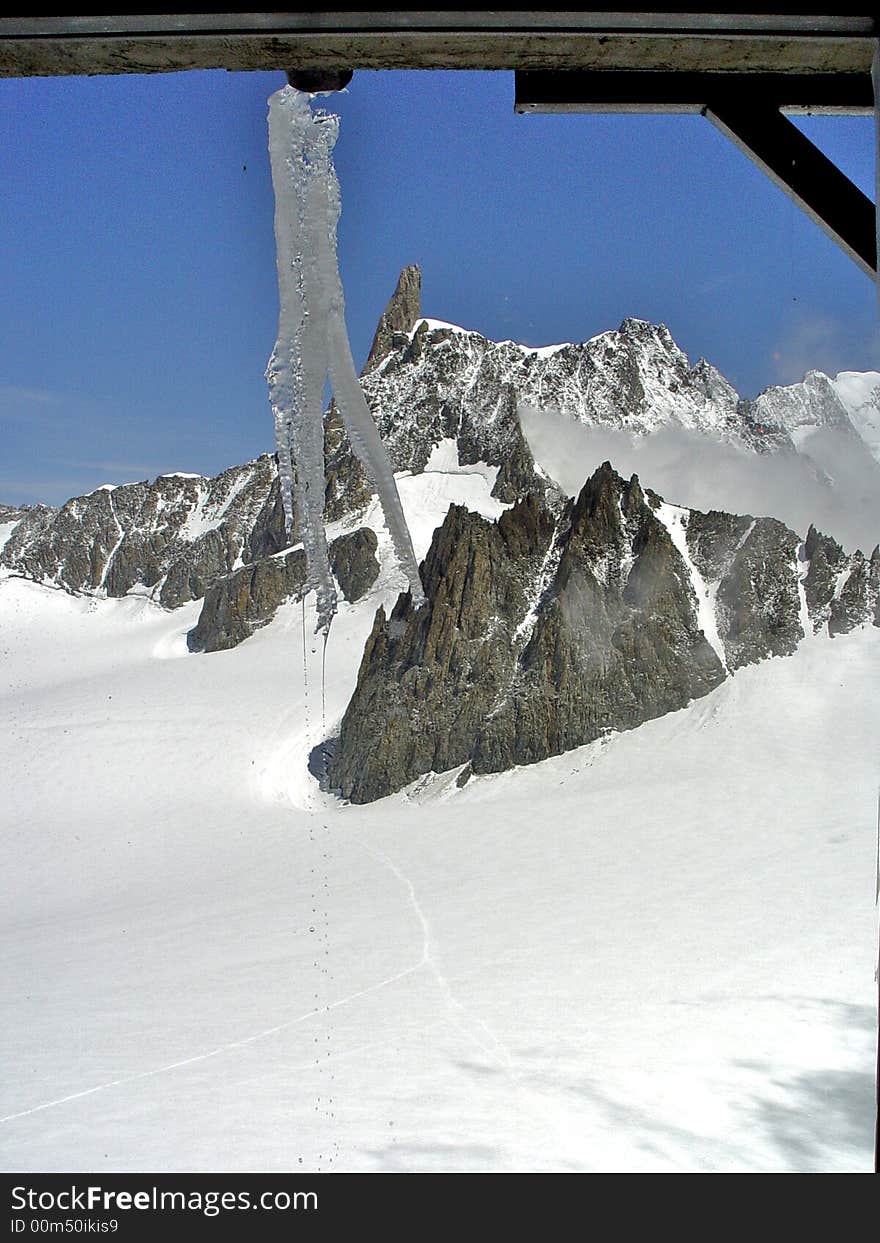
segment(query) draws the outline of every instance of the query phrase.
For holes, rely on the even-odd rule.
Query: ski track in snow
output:
[[[203,1062],[277,1035],[313,1018],[335,1010],[358,999],[376,992],[419,970],[423,965],[424,959],[418,963],[322,1007],[314,1008],[294,1018],[239,1039],[227,1042],[210,1050],[148,1070],[134,1073],[1,1117],[0,1125],[114,1088],[124,1086]],[[356,1050],[347,1050],[349,1056]],[[341,1058],[345,1053],[334,1055]]]
[[[275,1036],[311,1019],[333,1011],[391,985],[427,967],[444,995],[450,1007],[477,1025],[491,1043],[486,1043],[461,1021],[453,1018],[453,1027],[510,1075],[519,1089],[523,1087],[514,1069],[509,1051],[480,1018],[472,1013],[454,996],[448,979],[439,969],[433,956],[431,928],[410,879],[380,848],[369,846],[358,837],[352,838],[362,850],[391,871],[407,891],[408,899],[420,925],[422,936],[422,952],[418,961],[396,973],[324,1006],[311,1009],[291,1019],[183,1059],[121,1077],[0,1117],[1,1125],[115,1088],[125,1086],[201,1063]],[[334,1055],[333,1060],[351,1056],[364,1049],[344,1050]],[[312,1068],[310,1063],[292,1069]]]
[[[503,1072],[516,1092],[541,1118],[543,1124],[555,1130],[560,1124],[556,1107],[547,1088],[539,1089],[526,1081],[526,1075],[516,1068],[510,1050],[481,1018],[470,1010],[455,996],[449,978],[439,969],[432,949],[433,937],[429,921],[420,903],[412,879],[379,847],[369,845],[353,833],[352,839],[364,852],[390,870],[407,892],[409,903],[420,925],[422,936],[422,954],[419,962],[402,974],[411,974],[425,965],[435,980],[451,1012],[448,1019],[454,1029],[479,1050]],[[472,1028],[474,1024],[490,1043],[486,1043]]]
[[[507,1072],[512,1074],[512,1061],[509,1051],[479,1017],[469,1012],[453,994],[448,978],[438,968],[431,949],[432,939],[430,925],[420,904],[412,881],[379,847],[370,847],[359,838],[353,837],[354,841],[369,855],[389,869],[406,889],[410,904],[419,922],[422,933],[422,955],[417,965],[409,970],[414,971],[423,965],[427,966],[445,997],[450,1007],[475,1022],[492,1043],[488,1046],[458,1020],[452,1020],[455,1028]]]

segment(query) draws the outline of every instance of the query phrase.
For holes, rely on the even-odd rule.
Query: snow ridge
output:
[[[586,425],[621,429],[643,436],[672,425],[762,454],[792,450],[811,431],[830,427],[855,432],[880,462],[880,373],[841,373],[834,381],[814,370],[796,385],[770,387],[754,400],[742,399],[722,374],[703,358],[692,367],[666,327],[633,318],[625,319],[617,330],[601,333],[587,341],[532,348],[512,341],[492,342],[478,333],[443,321],[419,318],[364,378],[365,391],[397,469],[403,467],[403,445],[411,444],[412,424],[399,418],[402,410],[417,415],[421,435],[434,445],[445,435],[442,413],[459,409],[468,399],[485,412],[493,407],[499,392],[510,386],[522,405],[558,412]]]

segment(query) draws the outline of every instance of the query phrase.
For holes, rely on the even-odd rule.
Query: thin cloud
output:
[[[77,470],[97,470],[129,478],[137,482],[149,477],[154,477],[157,473],[155,466],[145,463],[128,463],[115,461],[95,460],[70,462],[71,468]]]
[[[61,405],[64,399],[62,394],[51,390],[17,385],[0,384],[0,417],[7,419],[31,419]]]
[[[624,476],[638,475],[643,485],[652,488],[669,501],[706,511],[717,510],[778,518],[803,537],[811,522],[851,550],[856,546],[869,553],[880,540],[880,467],[859,437],[824,428],[807,439],[800,453],[756,454],[681,428],[666,427],[651,435],[638,437],[618,429],[587,427],[562,414],[520,406],[522,429],[537,461],[569,495],[575,495],[592,472],[606,459]]]
[[[843,370],[866,370],[865,360],[874,360],[880,367],[880,332],[875,330],[858,339],[854,339],[851,327],[830,316],[815,314],[805,314],[792,324],[786,333],[773,348],[772,357],[778,384],[785,385],[800,382],[808,370],[820,370],[832,376]],[[855,358],[858,365],[852,365]]]

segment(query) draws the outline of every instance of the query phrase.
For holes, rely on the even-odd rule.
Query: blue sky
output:
[[[335,158],[342,188],[340,255],[354,355],[360,365],[401,266],[416,261],[423,271],[423,312],[494,336],[536,344],[586,339],[632,315],[665,322],[693,362],[705,355],[745,395],[799,378],[808,369],[880,369],[876,292],[867,278],[702,117],[515,116],[512,73],[360,72],[347,91],[327,103],[343,117]],[[0,501],[57,503],[105,482],[124,482],[175,469],[212,473],[272,448],[272,425],[262,373],[275,337],[277,306],[271,190],[266,143],[266,99],[285,81],[280,73],[215,73],[0,81],[0,148],[2,291],[0,302]],[[814,118],[800,124],[873,198],[874,134],[871,118]]]

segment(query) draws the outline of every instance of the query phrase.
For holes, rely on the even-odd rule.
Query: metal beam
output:
[[[515,112],[520,113],[671,113],[700,114],[713,101],[728,99],[748,99],[752,105],[761,105],[791,113],[873,114],[873,94],[870,72],[828,74],[668,72],[605,71],[591,72],[571,70],[558,72],[522,71],[515,73]]]
[[[870,72],[826,75],[677,73],[673,72],[635,73],[574,72],[544,73],[517,72],[514,109],[520,113],[650,112],[699,113],[705,116],[802,208],[873,280],[877,275],[876,208],[870,199],[780,111],[831,113],[873,113],[873,89]]]
[[[753,106],[750,101],[726,99],[703,108],[703,114],[797,204],[874,280],[877,275],[876,205],[788,119],[772,107]]]

